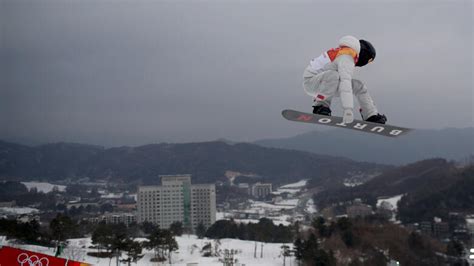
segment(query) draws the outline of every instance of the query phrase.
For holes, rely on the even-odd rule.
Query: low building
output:
[[[410,232],[414,232],[419,230],[419,224],[417,223],[410,223],[402,225],[404,227]]]
[[[250,219],[257,220],[263,217],[257,212],[247,211],[234,211],[236,212],[232,212],[232,214],[233,218],[238,219]]]
[[[459,240],[465,243],[469,243],[471,239],[471,236],[467,228],[459,227],[454,229],[451,236],[455,239]]]
[[[370,206],[358,205],[360,206],[351,206],[347,207],[347,214],[349,218],[361,217],[365,217],[372,214],[372,210]]]
[[[118,224],[122,223],[128,226],[131,224],[136,222],[137,221],[136,216],[135,214],[129,213],[110,213],[102,216],[102,220],[106,222],[108,224]]]
[[[72,208],[77,208],[75,209],[82,207],[82,208],[93,207],[99,207],[99,204],[96,202],[71,202],[66,204],[67,209],[70,210]]]
[[[419,228],[421,232],[422,233],[426,235],[432,235],[433,230],[432,227],[432,223],[429,221],[423,221],[419,223]]]
[[[371,206],[360,203],[356,203],[352,205],[347,207],[346,209],[347,215],[349,218],[364,217],[365,217],[372,214],[373,212]]]
[[[4,207],[8,208],[15,207],[16,205],[16,201],[9,201],[7,202],[0,202],[0,208],[4,208]]]
[[[259,199],[263,199],[264,198],[272,192],[272,184],[270,183],[261,183],[259,182],[252,185],[250,190],[252,196]]]
[[[449,224],[446,222],[436,222],[434,223],[433,224],[433,233],[435,237],[440,238],[447,238],[449,235]]]
[[[237,186],[238,190],[242,193],[247,194],[251,194],[250,189],[250,185],[247,183],[239,183]]]
[[[116,205],[116,209],[120,211],[124,211],[129,212],[135,211],[137,207],[136,203],[131,203],[127,204],[120,204]]]

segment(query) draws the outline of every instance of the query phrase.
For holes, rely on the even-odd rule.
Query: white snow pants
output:
[[[316,74],[311,72],[306,69],[303,76],[304,80],[303,87],[306,93],[314,98],[314,105],[323,105],[327,107],[331,107],[331,102],[334,97],[339,95],[339,73],[334,70],[329,70]],[[367,88],[360,80],[352,79],[352,90],[358,101],[361,108],[361,114],[364,119],[377,114],[378,112],[370,95],[368,92]]]

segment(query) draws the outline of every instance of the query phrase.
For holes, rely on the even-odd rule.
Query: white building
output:
[[[161,177],[162,186],[140,186],[138,192],[138,222],[141,223],[147,221],[158,225],[162,228],[168,228],[174,222],[178,221],[183,223],[184,228],[191,229],[195,229],[199,223],[203,223],[207,228],[215,222],[216,216],[216,197],[214,184],[207,184],[191,185],[191,175],[166,175]]]
[[[264,198],[272,192],[272,184],[270,183],[262,183],[258,182],[258,183],[253,184],[250,191],[252,196],[256,198],[260,199]]]

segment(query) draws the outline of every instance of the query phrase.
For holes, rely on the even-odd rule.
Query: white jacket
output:
[[[354,58],[350,55],[343,54],[338,56],[331,62],[324,62],[325,58],[324,54],[319,57],[314,59],[313,59],[307,69],[311,72],[316,75],[329,70],[338,71],[340,81],[338,90],[340,94],[343,109],[354,109],[353,99],[352,80],[355,65]],[[317,60],[322,59],[324,60]]]

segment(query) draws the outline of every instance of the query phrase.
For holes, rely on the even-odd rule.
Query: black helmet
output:
[[[360,51],[358,59],[356,66],[360,67],[365,65],[374,60],[376,55],[376,51],[375,49],[370,42],[361,39],[359,42],[360,42]]]

